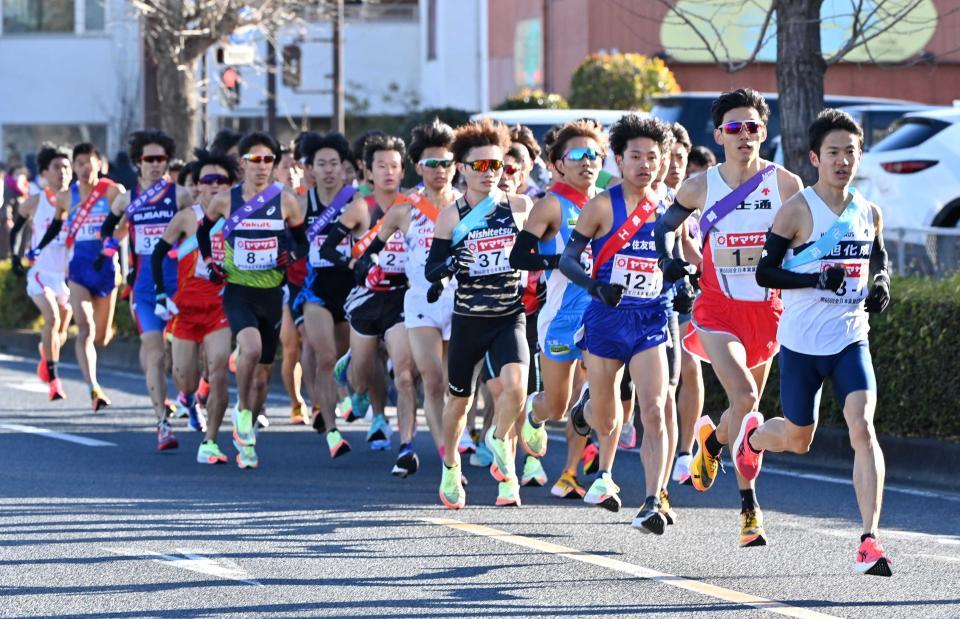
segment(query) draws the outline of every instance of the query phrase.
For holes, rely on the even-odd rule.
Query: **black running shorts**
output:
[[[261,339],[261,364],[272,364],[276,355],[282,319],[283,291],[282,287],[268,288],[256,288],[229,283],[224,288],[223,306],[232,332],[235,336],[245,328],[257,328]]]
[[[375,292],[355,287],[351,292],[346,304],[350,325],[352,329],[361,335],[373,337],[383,337],[387,331],[396,326],[404,324],[404,299],[406,288],[382,292]]]
[[[498,377],[504,365],[511,363],[521,363],[529,367],[530,356],[526,335],[526,318],[522,312],[516,315],[499,317],[476,317],[453,314],[448,354],[448,369],[449,391],[453,396],[464,397],[471,395],[478,364],[482,362],[486,363],[491,377]]]

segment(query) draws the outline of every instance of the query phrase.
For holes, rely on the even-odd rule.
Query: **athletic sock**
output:
[[[92,391],[98,389],[99,389],[99,387],[98,383],[94,383],[89,383],[88,386],[91,392]]]
[[[718,457],[724,445],[718,441],[716,435],[716,431],[713,431],[707,438],[704,446],[708,453],[713,457]]]
[[[527,414],[528,421],[532,427],[538,429],[543,426],[544,422],[535,422],[533,412],[532,410]]]
[[[58,378],[58,374],[57,363],[50,360],[46,360],[45,364],[46,366],[47,372],[51,380]]]
[[[202,398],[209,396],[210,387],[209,383],[205,378],[201,377],[196,393],[196,395]]]
[[[744,490],[740,490],[741,504],[741,513],[756,509],[756,502],[755,491],[751,489]]]
[[[677,457],[689,456],[691,455],[689,452],[683,451],[681,451],[677,453]]]
[[[861,535],[861,544],[869,538],[876,539],[876,536],[870,533],[866,533]]]
[[[598,479],[602,477],[604,473],[608,473],[608,471],[603,469],[601,469],[597,471],[597,475],[596,473]]]

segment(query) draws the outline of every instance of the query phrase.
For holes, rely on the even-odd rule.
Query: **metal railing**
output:
[[[892,228],[888,227],[883,233],[892,269],[895,274],[900,275],[941,278],[948,277],[960,271],[960,228],[920,227]]]

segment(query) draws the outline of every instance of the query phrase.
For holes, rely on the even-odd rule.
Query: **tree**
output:
[[[617,109],[651,109],[653,95],[680,92],[673,74],[662,60],[633,53],[617,53],[613,54],[591,54],[579,65],[572,76],[569,101],[571,105],[578,108]]]
[[[500,110],[533,109],[568,109],[569,105],[565,98],[561,95],[554,93],[549,93],[539,89],[534,89],[524,88],[500,103],[495,109]]]
[[[936,19],[936,12],[931,0],[754,0],[743,6],[688,0],[661,0],[675,20],[671,26],[689,29],[715,63],[730,72],[738,71],[753,63],[772,40],[776,41],[776,74],[779,97],[782,147],[785,155],[785,165],[809,183],[815,181],[816,173],[808,159],[807,129],[823,106],[825,73],[828,67],[848,58],[874,62],[887,62],[882,50],[871,49],[871,43],[886,34],[896,31],[906,36],[928,29],[931,19]],[[736,34],[726,33],[718,16],[725,11],[751,12],[755,20],[749,25],[734,24],[741,31]],[[834,29],[829,53],[824,53],[821,24],[826,18],[849,26],[838,40]],[[745,49],[734,49],[732,45],[744,43],[743,31],[749,30],[753,45]],[[831,11],[824,16],[824,5]]]

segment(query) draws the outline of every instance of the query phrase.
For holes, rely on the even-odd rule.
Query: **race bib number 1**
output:
[[[234,264],[240,270],[256,271],[273,269],[276,267],[278,252],[278,237],[271,237],[259,239],[236,238],[234,248]]]
[[[766,238],[766,232],[747,233],[719,233],[715,236],[712,247],[714,264],[721,274],[728,275],[755,273]]]
[[[477,257],[476,262],[469,267],[469,275],[476,277],[509,272],[513,269],[509,266],[509,257],[516,237],[512,234],[500,236],[484,238],[465,242]]]
[[[610,283],[622,285],[625,289],[625,296],[649,299],[659,296],[663,287],[663,278],[662,271],[658,268],[655,258],[641,258],[620,254],[616,254],[613,259],[610,279]]]

